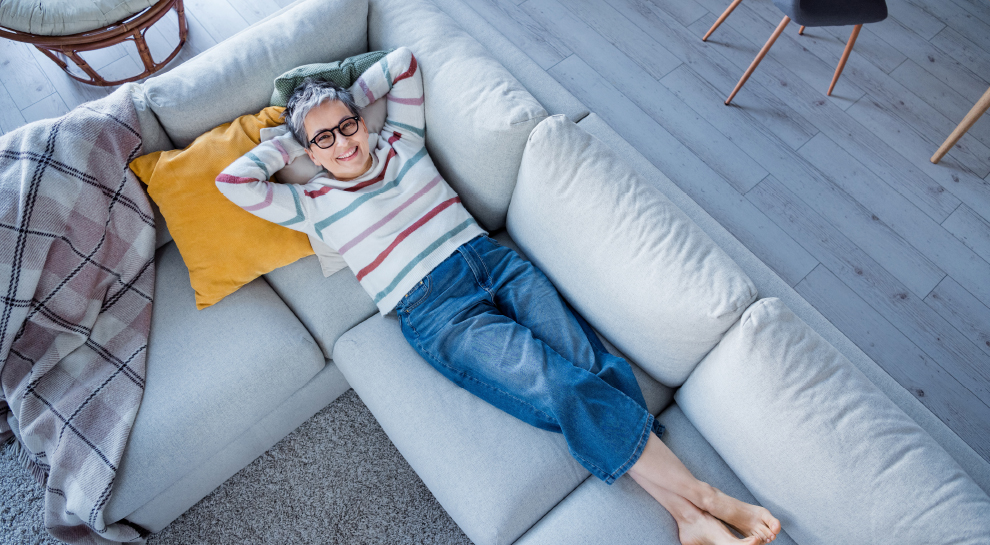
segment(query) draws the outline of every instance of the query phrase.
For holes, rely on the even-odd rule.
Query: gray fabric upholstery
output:
[[[591,477],[566,498],[518,541],[516,545],[601,545],[678,544],[678,532],[676,522],[665,509],[627,475],[609,486]],[[675,405],[663,412],[658,418],[666,428],[663,441],[684,463],[696,477],[739,499],[752,503],[757,502],[708,442],[704,439]],[[793,545],[794,541],[787,535],[785,527],[773,545]]]
[[[892,400],[934,437],[984,490],[990,493],[990,464],[978,454],[856,346],[766,265],[635,149],[631,144],[624,140],[596,114],[592,113],[581,121],[578,125],[614,150],[625,163],[635,169],[648,182],[659,189],[711,237],[744,271],[753,281],[762,297],[778,297],[797,315],[843,354]]]
[[[372,299],[361,286],[350,269],[345,268],[327,277],[323,276],[317,256],[312,255],[266,274],[265,278],[279,296],[306,327],[318,344],[327,359],[333,359],[333,345],[342,334],[378,311]]]
[[[613,345],[609,340],[596,331],[597,336],[609,352],[622,358],[629,362],[646,401],[648,411],[656,416],[673,402],[673,389],[658,382]],[[513,249],[524,259],[528,259],[525,254],[511,238],[507,231],[503,229],[490,235],[503,246]]]
[[[120,87],[127,88],[138,114],[138,121],[141,125],[141,155],[168,150],[175,148],[158,119],[144,94],[144,87],[135,83],[126,83]],[[155,214],[155,248],[160,248],[170,242],[172,238],[161,212],[155,202],[149,198],[151,209]],[[149,189],[145,185],[145,190]]]
[[[342,336],[334,349],[338,366],[400,452],[461,529],[477,545],[511,543],[590,474],[570,456],[562,436],[533,427],[495,408],[449,381],[420,358],[404,339],[394,314],[383,317],[378,314]]]
[[[185,147],[201,134],[241,115],[256,113],[267,106],[273,89],[274,78],[286,71],[300,65],[341,59],[367,50],[367,0],[314,1],[299,4],[281,15],[240,33],[168,72],[148,79],[143,85],[150,104],[172,141],[179,147]]]
[[[326,365],[315,341],[263,279],[256,279],[214,306],[197,312],[186,268],[174,243],[159,249],[156,261],[156,285],[148,352],[146,390],[121,462],[111,501],[106,510],[107,520],[119,520],[200,466],[302,387]]]
[[[148,154],[155,152],[174,149],[174,145],[169,138],[152,109],[146,98],[143,86],[132,82],[123,84],[116,92],[126,92],[130,95],[138,114],[138,119],[141,127],[142,147],[141,155]]]
[[[610,353],[626,359],[629,363],[647,403],[647,409],[652,414],[657,415],[673,402],[673,389],[658,382],[613,345],[610,341],[596,331],[596,335]],[[524,259],[529,259],[522,250],[511,238],[507,231],[503,229],[490,235],[503,246],[513,249]]]
[[[990,500],[940,446],[839,353],[776,298],[763,299],[752,305],[692,374],[676,395],[677,404],[760,502],[778,517],[791,536],[801,543],[845,543],[900,544],[932,542],[967,544],[985,543],[990,533]]]
[[[798,24],[805,26],[841,26],[873,23],[884,20],[887,16],[888,12],[885,0],[773,0],[776,7]]]
[[[756,289],[743,272],[712,240],[658,190],[646,182],[602,143],[562,116],[554,116],[541,123],[530,136],[519,172],[519,178],[509,210],[507,226],[511,235],[582,315],[651,376],[670,387],[679,385],[756,296]]]
[[[141,125],[141,155],[168,150],[175,148],[158,119],[144,94],[144,87],[135,83],[126,83],[121,87],[127,87],[138,114],[138,121]],[[168,227],[157,204],[149,198],[151,209],[155,214],[155,248],[160,248],[172,241],[172,234],[168,232]],[[144,185],[145,191],[149,188]]]
[[[514,44],[462,0],[433,0],[441,9],[449,15],[473,37],[481,43],[503,66],[507,68],[544,107],[551,114],[564,114],[575,123],[589,114],[589,109]]]
[[[153,532],[160,531],[225,481],[250,463],[315,414],[349,389],[349,385],[333,362],[328,362],[318,374],[290,397],[256,422],[251,427],[222,449],[145,504],[126,516],[127,520]]]
[[[449,381],[426,363],[406,342],[393,313],[385,317],[376,315],[343,335],[334,347],[335,359],[342,372],[398,449],[461,529],[478,545],[511,543],[590,474],[571,457],[561,435],[535,428],[495,408]],[[669,390],[644,387],[650,406],[654,407],[667,403],[649,393]]]
[[[135,83],[127,83],[115,92],[126,92],[130,94],[136,110],[141,128],[142,144],[142,155],[148,154],[158,151],[171,150],[175,147],[163,129],[146,98],[143,86]],[[149,198],[155,216],[156,232],[156,248],[160,248],[172,240],[166,224],[156,203]]]
[[[673,389],[658,382],[613,345],[610,341],[596,331],[597,336],[609,352],[622,358],[629,362],[646,401],[648,411],[652,414],[657,415],[673,402]],[[511,238],[507,231],[503,229],[489,235],[503,246],[513,249],[524,259],[529,259],[522,250]]]
[[[502,227],[516,177],[516,172],[528,134],[547,115],[545,110],[527,90],[473,38],[429,0],[373,0],[370,5],[368,32],[369,47],[374,50],[407,46],[415,55],[424,80],[428,150],[440,173],[461,198],[464,205],[485,229],[492,231]]]
[[[152,208],[154,214],[156,231],[156,249],[160,248],[167,244],[173,240],[165,220],[159,208],[155,202],[149,198]]]

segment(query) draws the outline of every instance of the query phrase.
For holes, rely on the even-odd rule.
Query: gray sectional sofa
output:
[[[697,476],[738,497],[768,506],[783,522],[782,543],[990,543],[990,466],[959,439],[633,148],[460,0],[304,0],[287,8],[167,73],[127,87],[139,109],[146,152],[185,146],[202,132],[267,105],[274,76],[296,66],[405,44],[417,55],[425,78],[429,151],[439,169],[483,227],[539,265],[580,313],[633,364],[651,411],[668,427],[664,440]],[[562,437],[519,422],[451,384],[419,358],[403,339],[394,316],[381,316],[348,269],[324,278],[314,255],[267,274],[207,310],[197,311],[183,260],[160,220],[156,292],[147,369],[147,387],[107,510],[107,522],[126,519],[155,533],[352,386],[447,512],[476,544],[678,543],[674,520],[627,477],[609,487],[593,478],[570,457]]]

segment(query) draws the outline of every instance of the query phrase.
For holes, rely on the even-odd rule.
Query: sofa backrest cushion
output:
[[[754,303],[692,374],[676,395],[678,405],[758,500],[781,520],[784,530],[799,543],[848,543],[895,544],[932,542],[966,544],[985,543],[990,533],[990,499],[940,446],[848,360],[775,297]]]
[[[145,93],[152,108],[171,139],[179,147],[185,147],[202,133],[245,114],[257,112],[268,105],[274,88],[273,81],[279,75],[300,65],[338,60],[367,50],[367,0],[312,0],[302,3],[276,17],[249,28],[202,53],[195,58],[166,73],[149,79],[144,83]]]
[[[529,133],[547,114],[537,100],[480,44],[429,0],[371,0],[368,22],[368,36],[370,49],[386,49],[408,46],[417,58],[424,80],[428,150],[440,173],[459,195],[463,203],[483,227],[491,231],[504,227],[506,213],[526,139]]]
[[[668,386],[679,386],[705,354],[710,351],[758,294],[750,279],[705,233],[659,191],[618,158],[611,149],[562,116],[552,116],[538,126],[529,137],[508,214],[507,227],[513,238],[574,307],[601,333],[655,379]]]
[[[159,151],[172,150],[174,146],[152,110],[145,94],[143,86],[134,82],[123,84],[116,92],[124,92],[130,95],[138,114],[142,144],[141,156]],[[159,208],[153,201],[149,199],[154,213],[156,230],[156,248],[160,248],[172,240],[171,235]]]

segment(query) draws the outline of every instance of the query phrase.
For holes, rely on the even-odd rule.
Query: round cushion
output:
[[[0,27],[31,34],[49,36],[63,36],[85,32],[103,28],[128,18],[155,4],[158,0],[6,0],[0,3]]]

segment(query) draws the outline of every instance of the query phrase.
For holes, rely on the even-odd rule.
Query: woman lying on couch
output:
[[[229,200],[261,218],[316,236],[338,250],[383,315],[396,310],[404,336],[423,358],[450,380],[497,407],[539,428],[562,433],[574,458],[592,473],[609,485],[626,472],[675,517],[682,543],[770,543],[780,531],[780,523],[764,508],[743,503],[698,480],[660,440],[663,429],[650,413],[628,362],[606,351],[588,325],[566,305],[545,275],[513,251],[488,238],[435,167],[425,147],[425,115],[422,77],[410,49],[400,47],[367,71],[347,91],[329,82],[307,80],[296,88],[284,113],[292,133],[263,143],[229,166],[217,179],[217,186]],[[304,153],[329,172],[299,186],[268,183],[270,175]],[[387,96],[387,119],[379,135],[370,135],[358,109]],[[738,540],[726,524],[747,538]]]

